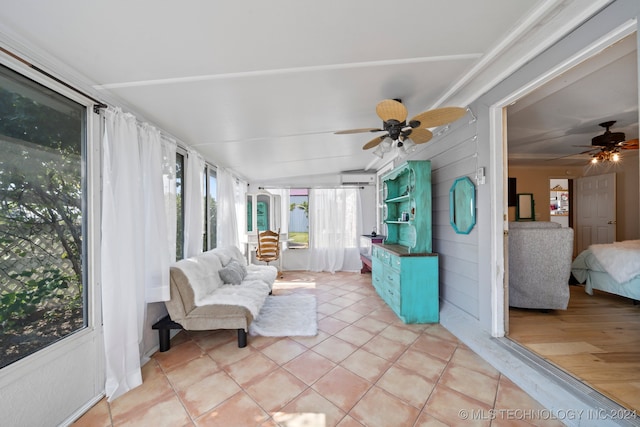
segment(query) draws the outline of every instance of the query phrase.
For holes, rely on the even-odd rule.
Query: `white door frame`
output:
[[[636,20],[631,20],[613,30],[555,67],[540,75],[517,90],[501,99],[489,107],[490,145],[490,156],[491,170],[495,171],[495,179],[490,180],[491,204],[490,208],[491,226],[491,299],[492,303],[491,316],[491,334],[495,337],[501,337],[505,335],[505,327],[507,320],[506,311],[508,307],[505,290],[508,285],[505,281],[507,277],[504,252],[507,247],[504,243],[505,232],[508,228],[508,215],[507,198],[505,194],[508,180],[506,127],[503,109],[522,97],[625,37],[638,30]]]

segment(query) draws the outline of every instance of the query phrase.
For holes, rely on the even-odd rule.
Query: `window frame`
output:
[[[309,220],[310,204],[309,206],[310,201],[309,188],[299,187],[289,189],[289,211],[287,229],[289,238],[287,248],[289,249],[302,250],[309,249],[311,241],[311,237]],[[297,246],[295,243],[291,242],[292,225],[291,221],[293,216],[291,213],[298,209],[298,205],[291,210],[291,198],[299,196],[292,196],[291,193],[293,191],[300,191],[305,190],[307,194],[303,196],[306,197],[307,209],[307,240],[305,246]],[[295,231],[292,233],[296,233]]]
[[[86,97],[69,86],[54,80],[42,73],[37,68],[27,67],[20,59],[0,54],[0,64],[25,77],[47,88],[84,106],[85,110],[84,148],[82,157],[84,180],[82,191],[86,192],[83,198],[83,281],[85,300],[85,327],[54,342],[0,369],[0,389],[8,397],[22,390],[20,383],[35,381],[44,385],[57,376],[55,372],[59,369],[67,369],[70,362],[74,364],[94,355],[101,355],[104,347],[102,337],[102,311],[100,285],[101,269],[100,263],[101,255],[100,247],[102,200],[101,187],[102,156],[103,118],[99,110],[94,112],[95,100]],[[84,366],[91,368],[82,372],[80,377],[71,378],[67,376],[66,380],[72,381],[84,390],[79,394],[74,396],[74,401],[86,399],[87,405],[97,402],[101,397],[105,375],[105,364],[96,362]],[[67,409],[60,406],[60,410],[46,412],[48,417],[67,416]],[[37,387],[32,394],[35,399],[41,398],[42,394]],[[35,414],[42,413],[40,409],[34,408]],[[64,403],[71,403],[68,395]]]
[[[94,292],[90,282],[90,272],[93,266],[89,262],[90,219],[93,215],[89,211],[93,203],[89,200],[93,193],[88,190],[94,186],[90,180],[89,163],[94,157],[87,154],[89,147],[89,135],[93,128],[93,124],[91,116],[92,109],[85,99],[79,99],[66,91],[60,90],[53,82],[36,78],[40,76],[28,73],[0,60],[0,67],[7,70],[7,80],[15,83],[16,93],[28,100],[45,100],[41,105],[47,105],[47,99],[54,103],[73,103],[71,107],[79,112],[78,123],[80,127],[79,138],[79,155],[73,166],[79,173],[80,201],[80,216],[79,227],[80,235],[79,256],[77,261],[81,268],[78,285],[81,289],[81,325],[50,342],[41,343],[39,347],[25,353],[18,351],[19,358],[0,368],[3,371],[25,360],[29,360],[36,355],[48,353],[48,349],[63,341],[68,342],[70,337],[74,336],[94,327],[96,320],[92,315],[94,310],[95,302]],[[42,147],[46,152],[46,147],[37,142],[30,142],[35,146]],[[29,141],[16,138],[16,143],[29,143]],[[8,134],[7,139],[13,139]]]

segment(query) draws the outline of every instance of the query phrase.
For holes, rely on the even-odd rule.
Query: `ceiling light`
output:
[[[399,138],[393,141],[387,138],[379,144],[373,152],[373,154],[382,159],[385,153],[395,151],[398,157],[403,158],[412,153],[416,150],[417,146],[412,140],[408,138],[404,139]]]
[[[594,164],[601,162],[610,162],[615,163],[621,160],[621,156],[619,152],[615,149],[611,150],[604,149],[597,153],[592,155],[591,163]]]

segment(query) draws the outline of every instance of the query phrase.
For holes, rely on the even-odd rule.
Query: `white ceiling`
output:
[[[626,139],[638,138],[638,66],[636,34],[632,34],[593,56],[522,98],[507,109],[508,148],[509,164],[513,166],[531,166],[586,165],[591,155],[583,152],[590,150],[591,139],[606,130],[598,124],[608,121],[616,121],[610,131],[625,133]],[[637,152],[624,151],[630,156],[636,156]]]
[[[31,1],[0,0],[0,40],[95,96],[124,107],[201,152],[209,162],[230,169],[253,182],[279,182],[294,185],[311,177],[376,167],[373,154],[360,148],[372,137],[368,134],[334,135],[336,130],[381,126],[374,106],[384,98],[401,98],[412,116],[428,109],[449,105],[464,106],[593,14],[610,0],[406,0],[394,2],[375,0],[327,0],[320,2],[289,0],[234,2],[147,0],[89,2],[85,0]],[[560,97],[531,95],[510,109],[509,124],[510,153],[523,156],[533,149],[531,142],[545,135],[595,134],[598,122],[612,117],[625,127],[632,125],[633,107],[627,103],[605,113],[588,108],[562,107],[575,90],[584,91],[589,79],[578,79],[562,88]],[[604,101],[612,93],[616,101],[631,88],[610,77],[596,98]],[[593,73],[594,77],[609,77],[606,66]],[[635,133],[637,138],[637,95]],[[630,73],[625,61],[621,68]]]

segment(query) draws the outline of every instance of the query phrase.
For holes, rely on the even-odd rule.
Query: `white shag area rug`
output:
[[[249,330],[250,335],[254,335],[274,337],[295,336],[313,336],[317,335],[317,304],[315,295],[284,295],[280,296],[268,296],[265,301],[258,315],[250,325]]]

